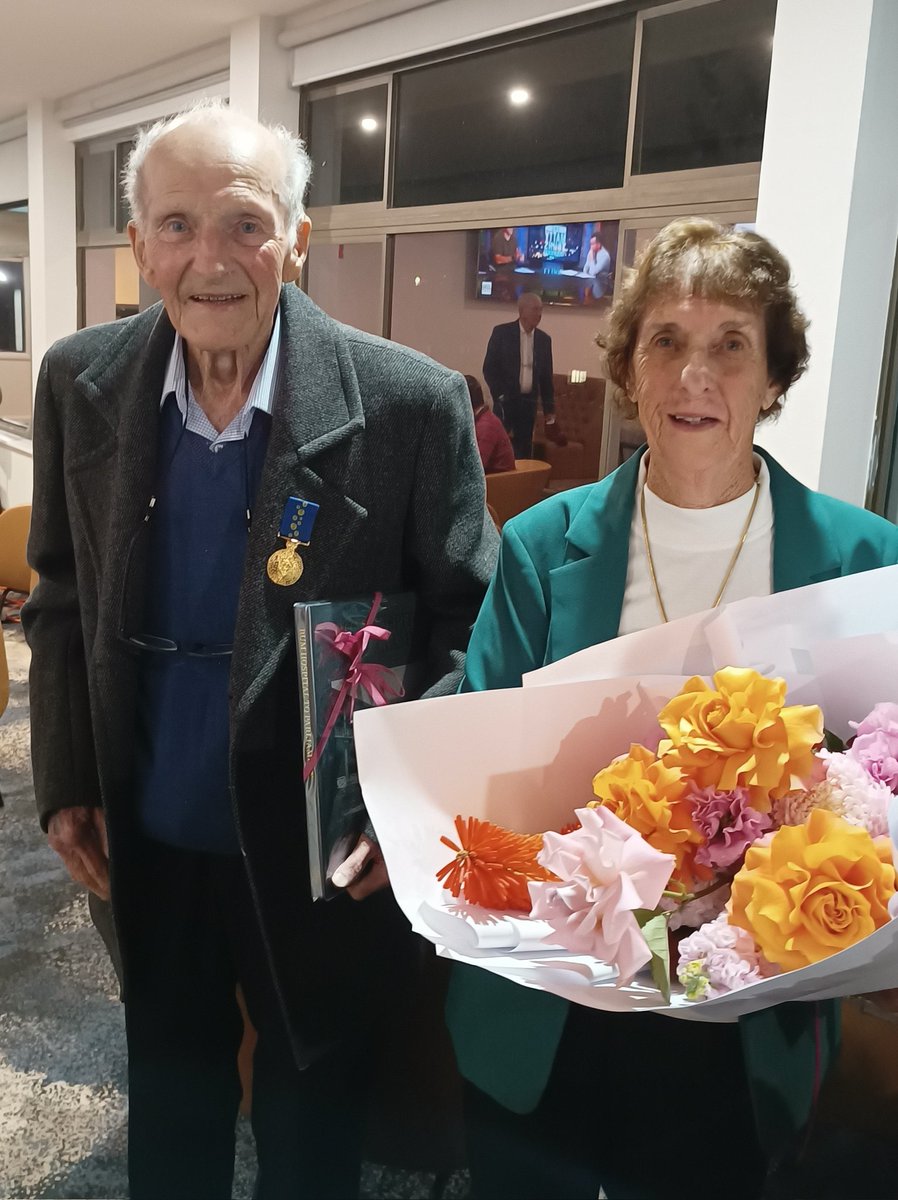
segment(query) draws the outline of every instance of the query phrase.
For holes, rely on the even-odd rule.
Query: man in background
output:
[[[483,365],[483,374],[494,402],[494,409],[501,417],[511,440],[516,458],[532,458],[533,433],[537,404],[542,405],[547,433],[555,425],[552,347],[551,338],[538,327],[542,317],[542,301],[536,293],[523,293],[518,300],[518,320],[496,326],[491,333]]]
[[[414,943],[392,895],[375,841],[364,837],[333,878],[349,890],[328,903],[311,901],[293,615],[294,602],[413,590],[429,636],[425,677],[429,694],[456,691],[468,637],[493,566],[497,537],[488,516],[468,397],[461,377],[411,351],[337,324],[297,288],[311,228],[302,205],[311,165],[300,140],[209,101],[140,133],[126,171],[131,243],[141,275],[163,302],[133,318],[79,332],[52,347],[42,364],[35,408],[33,518],[29,551],[40,580],[22,618],[32,650],[31,709],[35,790],[42,822],[73,878],[111,905],[121,948],[129,1062],[129,1175],[131,1200],[222,1200],[232,1194],[242,1021],[235,992],[239,984],[256,1031],[252,1117],[259,1167],[256,1200],[357,1196],[366,1088],[387,1012],[394,1007]]]
[[[593,279],[592,294],[595,299],[600,299],[610,293],[612,280],[611,259],[610,254],[603,244],[599,232],[594,232],[590,238],[589,248],[583,268],[583,273]]]
[[[492,237],[490,247],[490,257],[491,265],[496,268],[507,268],[523,261],[523,255],[518,245],[514,227],[506,227],[495,232]]]

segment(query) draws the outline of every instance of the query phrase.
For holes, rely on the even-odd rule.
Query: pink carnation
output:
[[[672,909],[668,927],[672,932],[682,928],[696,929],[706,923],[713,921],[725,906],[730,896],[730,886],[720,886],[697,899],[681,904],[671,901],[670,905]],[[662,908],[668,908],[668,903],[662,900]]]
[[[834,754],[822,749],[818,756],[826,770],[824,780],[811,790],[791,792],[775,803],[774,814],[779,825],[798,825],[804,823],[814,808],[820,808],[833,813],[853,825],[866,828],[872,837],[888,835],[888,812],[892,793],[885,783],[877,781],[849,751]]]
[[[678,976],[688,976],[693,984],[699,973],[708,984],[704,993],[710,998],[727,993],[778,973],[778,968],[764,959],[753,939],[746,931],[729,923],[725,912],[682,940],[679,945]]]
[[[695,854],[696,863],[722,870],[731,866],[741,858],[748,847],[763,833],[772,827],[772,820],[768,815],[751,807],[749,791],[741,787],[729,792],[716,791],[712,788],[693,788],[687,797],[692,805],[692,821],[705,839],[705,844]]]
[[[550,940],[578,954],[588,954],[618,967],[620,985],[626,985],[651,957],[633,910],[657,908],[676,862],[673,856],[659,852],[642,839],[638,833],[603,806],[575,811],[582,827],[567,834],[546,833],[537,861],[561,880],[529,883],[533,918],[549,922],[555,932]]]
[[[857,733],[848,753],[863,766],[872,779],[883,783],[892,791],[898,791],[898,705],[891,703],[881,703],[876,705],[870,714],[859,724],[850,722]]]

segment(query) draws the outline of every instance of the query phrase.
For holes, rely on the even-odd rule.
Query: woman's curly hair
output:
[[[780,411],[786,392],[806,369],[808,358],[806,331],[809,323],[800,309],[790,282],[791,271],[787,260],[767,239],[755,233],[733,229],[704,218],[682,218],[664,227],[643,251],[635,269],[631,271],[610,314],[608,331],[595,339],[605,352],[608,377],[619,391],[618,400],[627,416],[636,413],[629,394],[632,359],[641,322],[651,302],[666,296],[692,296],[764,312],[768,373],[779,390],[779,398],[759,419],[769,418]]]

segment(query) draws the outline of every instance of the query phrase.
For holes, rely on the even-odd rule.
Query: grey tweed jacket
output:
[[[307,1060],[351,1014],[341,1001],[393,919],[390,897],[310,905],[308,892],[292,606],[297,600],[347,597],[373,591],[415,590],[430,620],[429,682],[431,695],[456,689],[468,636],[494,564],[498,539],[488,518],[469,400],[460,376],[405,348],[348,328],[327,317],[297,288],[282,290],[282,362],[267,454],[255,503],[241,589],[230,684],[232,798],[256,903],[299,1059]],[[67,805],[103,805],[110,836],[114,910],[124,893],[129,852],[137,662],[119,639],[126,559],[152,494],[162,381],[174,334],[159,305],[129,320],[81,331],[50,348],[41,370],[35,409],[33,518],[28,557],[41,578],[22,616],[32,653],[31,702],[35,788],[41,819]],[[292,587],[276,587],[265,575],[284,504],[290,494],[316,501],[321,507],[301,580]],[[145,562],[136,552],[128,579],[146,587]],[[123,944],[127,993],[128,955]]]

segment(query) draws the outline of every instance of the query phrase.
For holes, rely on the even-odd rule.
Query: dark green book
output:
[[[352,711],[381,703],[413,698],[421,693],[425,642],[413,593],[395,593],[382,596],[376,605],[374,595],[349,600],[297,603],[294,607],[302,718],[303,755],[311,888],[313,899],[330,898],[336,891],[330,881],[333,872],[352,850],[367,821],[359,784],[352,728]],[[386,631],[388,636],[369,635],[362,648],[360,631],[367,625]],[[354,661],[362,678],[353,691],[347,678]]]

